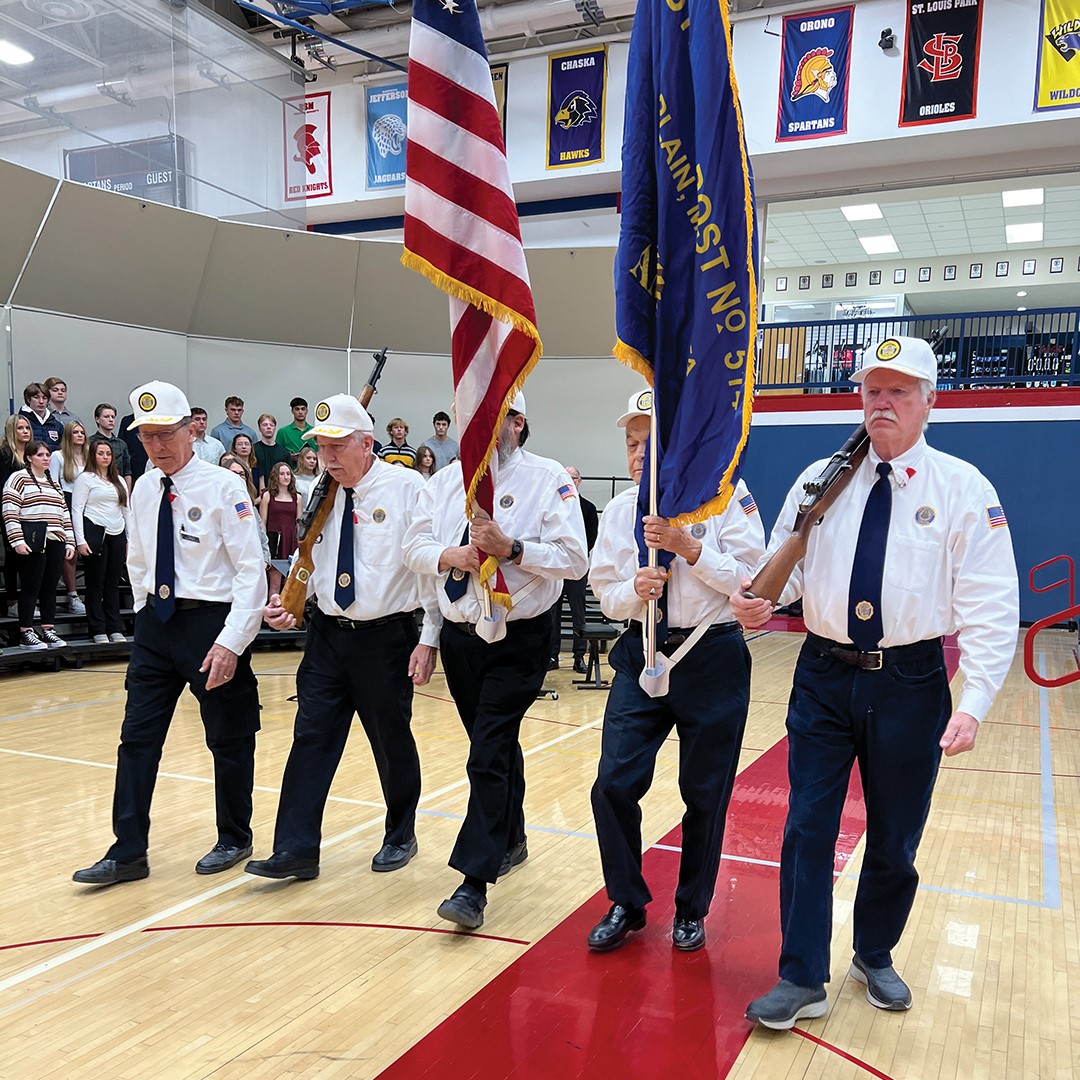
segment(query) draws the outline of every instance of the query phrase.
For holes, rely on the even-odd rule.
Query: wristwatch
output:
[[[518,539],[513,539],[511,545],[510,552],[506,559],[509,561],[515,561],[522,553],[523,549],[523,545],[522,541]]]

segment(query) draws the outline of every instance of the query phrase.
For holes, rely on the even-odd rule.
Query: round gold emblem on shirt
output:
[[[462,581],[465,577],[465,572],[457,567],[452,570],[451,577],[456,581]]]
[[[352,583],[351,575],[347,573],[342,573],[338,576],[337,583],[340,588],[346,588]]]
[[[878,360],[885,361],[890,361],[896,357],[901,351],[901,346],[900,342],[894,339],[887,339],[880,343],[876,351],[876,356]]]
[[[316,406],[315,413],[315,417],[320,423],[325,421],[329,418],[331,410],[327,402],[323,401]]]
[[[855,613],[858,619],[862,621],[867,621],[874,615],[874,606],[868,601],[864,600],[857,603],[855,609]]]
[[[376,508],[372,514],[372,519],[374,523],[379,524],[383,523],[386,518],[386,511],[382,508]]]
[[[692,537],[699,540],[705,536],[706,532],[706,525],[703,523],[696,523],[691,528],[690,532]]]
[[[144,392],[139,396],[138,403],[140,410],[147,413],[151,412],[156,408],[157,402],[156,396],[149,392]]]
[[[162,584],[158,590],[158,597],[163,600],[169,598],[171,594],[171,590],[168,585]]]
[[[515,498],[512,494],[507,494],[502,496],[499,502],[500,507],[504,509],[510,508],[515,503]]]
[[[202,510],[198,506],[189,508],[187,515],[189,520],[194,523],[199,521],[202,516]]]
[[[918,508],[915,514],[915,520],[918,525],[923,526],[928,526],[935,520],[936,512],[933,506],[925,505]]]

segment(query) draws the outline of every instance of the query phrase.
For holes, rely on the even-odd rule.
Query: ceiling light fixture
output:
[[[1024,297],[1028,294],[1026,290],[1021,290],[1016,293],[1017,297]]]
[[[1044,201],[1044,188],[1036,188],[1032,189],[1021,189],[1002,191],[1002,207],[1013,207],[1037,205],[1042,205]]]
[[[1033,222],[1029,223],[1006,224],[1006,241],[1010,244],[1036,242],[1042,242],[1044,226],[1042,222]]]
[[[868,255],[885,254],[898,252],[898,247],[894,238],[890,233],[881,236],[859,237],[859,241],[864,250]]]
[[[1027,310],[1027,306],[1019,306],[1016,310],[1019,312],[1023,312]]]
[[[843,215],[849,222],[855,221],[872,220],[881,219],[883,216],[879,206],[876,204],[864,204],[848,206],[843,206],[840,208]]]
[[[0,63],[11,65],[23,65],[33,62],[35,58],[31,53],[4,39],[0,39]]]

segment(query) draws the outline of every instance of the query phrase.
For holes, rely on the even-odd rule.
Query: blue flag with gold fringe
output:
[[[617,358],[640,373],[653,385],[658,427],[658,513],[679,525],[703,520],[725,510],[737,482],[751,421],[757,298],[756,294],[753,184],[731,56],[731,33],[726,0],[653,0],[637,7],[628,61],[622,166],[622,221],[615,267]],[[641,510],[646,513],[649,486],[647,459]]]

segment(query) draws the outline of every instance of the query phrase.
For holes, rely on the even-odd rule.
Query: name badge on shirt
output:
[[[181,525],[179,532],[180,539],[186,541],[197,543],[201,542],[199,537],[190,533]]]

